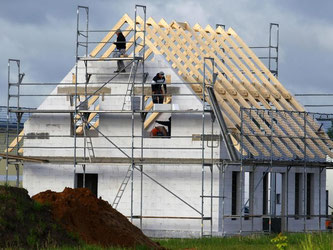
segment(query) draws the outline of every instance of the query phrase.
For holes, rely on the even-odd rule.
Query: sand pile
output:
[[[72,189],[70,188],[65,188],[63,192],[58,193],[49,190],[38,194],[32,197],[34,200],[44,204],[50,204],[52,208],[52,212],[55,219],[61,223],[67,230],[78,234],[81,239],[90,244],[96,244],[107,247],[110,246],[133,247],[141,245],[156,249],[161,249],[162,247],[145,236],[140,229],[133,225],[127,218],[117,211],[107,202],[94,196],[89,189],[85,188]]]

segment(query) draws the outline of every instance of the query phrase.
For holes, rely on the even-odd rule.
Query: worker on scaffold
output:
[[[152,87],[152,95],[153,103],[156,103],[163,104],[165,94],[167,93],[167,88],[165,82],[164,72],[162,71],[158,73],[157,73],[155,77],[153,79],[151,87]],[[163,84],[163,89],[162,87]]]
[[[113,43],[116,45],[116,50],[114,53],[114,57],[117,58],[124,56],[126,51],[126,40],[120,29],[119,28],[116,32],[117,38],[116,42]],[[123,72],[127,72],[125,70],[125,66],[123,60],[119,60],[119,59],[117,61],[117,65],[118,69],[113,73]]]

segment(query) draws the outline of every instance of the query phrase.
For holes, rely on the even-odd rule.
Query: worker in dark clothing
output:
[[[163,104],[165,94],[167,93],[167,90],[165,82],[164,72],[160,71],[162,72],[157,73],[156,75],[153,79],[151,87],[152,87],[152,95],[153,103],[156,103]],[[163,89],[162,87],[163,84]]]
[[[118,58],[124,55],[125,55],[126,49],[126,40],[120,29],[119,28],[116,32],[117,38],[116,42],[113,43],[116,45],[116,50],[114,54],[115,55],[113,56]],[[125,66],[123,60],[119,60],[117,61],[117,65],[118,69],[114,72],[116,73],[121,72],[126,72],[125,70]]]

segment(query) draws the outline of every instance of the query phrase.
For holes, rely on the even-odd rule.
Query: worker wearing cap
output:
[[[126,40],[120,29],[119,28],[116,32],[117,38],[116,42],[113,43],[116,45],[116,50],[114,54],[114,57],[118,57],[118,58],[125,54],[126,50]],[[116,73],[121,72],[126,72],[125,70],[125,66],[123,60],[119,60],[117,61],[117,65],[118,69],[114,72]]]
[[[152,87],[152,95],[153,103],[156,103],[163,104],[165,94],[167,93],[167,90],[165,82],[164,72],[162,71],[158,73],[157,73],[155,77],[153,79],[151,87]],[[163,89],[162,87],[163,84]]]

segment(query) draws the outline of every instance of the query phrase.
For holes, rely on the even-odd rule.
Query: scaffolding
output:
[[[62,86],[67,87],[69,83],[22,83],[24,74],[20,73],[20,60],[10,59],[8,69],[8,113],[16,113],[19,122],[23,113],[40,114],[70,114],[73,126],[73,146],[68,148],[73,148],[73,160],[74,188],[77,187],[77,166],[82,166],[83,172],[83,188],[85,185],[86,165],[88,161],[95,163],[94,154],[89,153],[93,150],[97,151],[99,148],[92,145],[88,131],[89,127],[97,131],[99,135],[105,138],[111,145],[122,153],[130,164],[130,166],[115,198],[113,203],[116,208],[130,179],[131,199],[131,207],[130,220],[139,219],[141,229],[143,218],[186,219],[201,220],[201,236],[212,236],[213,178],[213,167],[215,162],[213,158],[214,142],[213,129],[214,117],[205,100],[205,82],[210,80],[204,80],[203,87],[202,111],[160,110],[156,110],[160,113],[183,113],[202,114],[202,133],[201,137],[202,147],[194,149],[202,151],[202,160],[185,160],[183,164],[202,164],[202,178],[201,209],[198,209],[144,171],[144,164],[156,164],[171,163],[159,160],[155,162],[149,162],[144,157],[144,138],[144,124],[146,116],[151,111],[147,111],[145,105],[146,94],[145,83],[147,76],[144,65],[146,22],[146,6],[140,5],[135,5],[135,15],[133,20],[137,20],[137,13],[140,8],[143,12],[144,20],[142,27],[135,21],[133,30],[128,30],[124,32],[134,32],[133,50],[132,55],[124,58],[96,58],[89,56],[89,44],[97,42],[89,41],[89,34],[99,30],[89,30],[89,8],[84,6],[78,6],[77,11],[76,52],[75,72],[73,75],[74,93],[56,93],[56,97],[65,96],[73,103],[73,109],[68,110],[64,109],[32,109],[20,107],[20,96],[28,97],[35,96],[55,96],[51,94],[20,94],[20,88],[28,86]],[[141,109],[136,109],[132,106],[130,110],[122,108],[121,110],[91,110],[89,101],[100,96],[100,91],[108,84],[117,81],[117,77],[122,76],[121,72],[110,74],[109,79],[102,84],[90,82],[95,73],[89,72],[88,62],[118,61],[123,60],[128,62],[126,69],[131,68],[126,92],[124,96],[124,102],[129,95],[131,102],[137,96],[134,91],[135,86],[141,86]],[[144,216],[142,208],[143,200],[143,177],[148,178],[196,212],[200,216],[196,217],[172,216]],[[93,114],[110,113],[130,114],[132,126],[130,137],[131,141],[130,154],[126,152],[129,148],[122,148],[112,141],[109,136],[104,134],[94,125],[89,117]],[[26,136],[17,129],[16,138],[17,157],[15,157],[16,161],[30,161],[43,163],[53,161],[39,158],[25,157],[19,155],[26,147],[17,143]],[[138,215],[134,213],[134,171],[140,172],[140,211]],[[18,69],[18,81],[14,83],[10,80],[11,70],[10,66],[11,62],[16,62]],[[207,196],[204,186],[205,175],[207,166],[210,172],[211,190]],[[10,139],[7,132],[6,170],[7,172],[13,156],[9,155],[11,147],[9,143]],[[211,134],[205,134],[205,113],[211,114]],[[135,123],[135,117],[138,113],[141,118],[141,134],[137,135],[134,131]],[[210,198],[210,216],[205,216],[204,203],[205,198]],[[211,159],[205,158],[205,142],[211,143]],[[135,138],[140,138],[140,156],[136,158],[134,152],[137,148],[134,143]],[[84,82],[79,82],[79,66],[82,61],[84,65]],[[77,132],[80,127],[82,131],[84,140],[83,147],[78,145],[79,134]],[[138,77],[137,69],[140,62],[142,69],[142,82],[137,82]],[[137,41],[137,33],[142,33],[143,37],[141,45]],[[209,230],[204,231],[204,221],[210,221]],[[10,107],[11,98],[17,98],[17,105]],[[98,84],[96,89],[89,90],[90,85]],[[83,157],[78,156],[77,150],[83,150]],[[11,88],[17,87],[17,93],[12,94]],[[182,150],[193,150],[192,148],[178,148]],[[111,94],[103,94],[103,96],[114,96]],[[142,55],[136,55],[138,49]],[[82,29],[82,12],[84,17]],[[204,69],[206,66],[206,61],[204,61]],[[171,83],[175,85],[184,83]],[[197,82],[188,84],[199,84]],[[214,67],[214,62],[210,65]],[[63,135],[57,137],[67,137]],[[179,162],[176,158],[174,162]],[[83,51],[83,55],[79,55]]]
[[[241,119],[240,147],[240,155],[236,151],[230,137],[230,132],[223,122],[222,112],[218,113],[219,106],[214,97],[214,86],[217,76],[214,68],[216,64],[213,57],[205,57],[202,63],[203,81],[182,83],[171,82],[176,86],[181,84],[194,85],[200,85],[202,110],[147,110],[147,101],[150,97],[145,85],[148,74],[145,70],[146,30],[146,6],[140,5],[135,5],[133,28],[125,31],[127,33],[133,32],[133,39],[129,42],[132,52],[128,57],[120,58],[113,58],[107,57],[97,58],[89,54],[89,45],[97,42],[89,40],[91,33],[104,32],[100,30],[89,30],[89,8],[84,6],[78,6],[77,13],[76,46],[76,55],[75,70],[73,77],[74,90],[70,93],[44,94],[22,94],[20,88],[27,86],[60,86],[68,87],[70,83],[22,83],[24,74],[20,73],[20,61],[10,59],[8,69],[8,98],[7,113],[15,113],[19,121],[23,113],[42,114],[71,114],[73,145],[67,148],[73,150],[73,156],[65,160],[73,164],[74,182],[74,188],[77,187],[77,167],[82,165],[83,173],[83,187],[85,187],[86,169],[88,163],[124,163],[129,164],[126,174],[113,201],[113,207],[117,207],[129,182],[130,186],[131,211],[129,216],[132,222],[138,218],[141,229],[144,218],[155,219],[181,219],[200,220],[200,236],[210,238],[213,234],[213,206],[215,199],[222,200],[222,233],[225,234],[224,223],[225,218],[238,218],[240,225],[240,234],[245,233],[242,229],[243,217],[269,217],[269,226],[274,215],[272,214],[274,201],[270,199],[270,207],[268,215],[245,214],[244,209],[247,203],[253,202],[254,197],[249,198],[244,204],[244,170],[243,165],[253,165],[264,164],[267,168],[266,174],[270,175],[270,185],[274,182],[273,169],[274,164],[280,165],[286,162],[285,167],[288,172],[292,164],[303,165],[304,175],[309,164],[307,154],[307,140],[318,140],[323,138],[308,138],[306,131],[306,117],[308,113],[297,112],[304,117],[304,135],[288,139],[303,140],[304,150],[304,159],[299,161],[286,157],[284,158],[274,154],[275,138],[279,139],[283,137],[274,133],[274,125],[268,126],[271,132],[258,135],[253,131],[248,130],[253,126],[246,123],[248,117],[251,121],[252,114],[267,118],[273,125],[275,115],[282,116],[277,110],[264,110],[242,109],[240,115]],[[162,148],[152,147],[148,148],[144,146],[145,134],[145,123],[147,116],[154,112],[175,114],[180,113],[202,115],[202,131],[198,139],[201,143],[201,147],[196,148],[192,147],[186,148],[165,147],[164,149],[189,150],[201,151],[201,158],[185,160],[172,159],[168,161],[161,159],[150,159],[145,157],[145,150],[158,150]],[[145,172],[144,165],[149,164],[195,164],[201,167],[201,207],[197,208],[157,180]],[[151,180],[198,214],[198,216],[152,216],[143,214],[143,177]],[[240,183],[241,204],[238,215],[225,215],[225,174],[229,166],[239,166],[241,174]],[[100,114],[125,114],[131,117],[131,131],[129,136],[110,136],[102,132],[93,121]],[[73,104],[73,109],[24,109],[20,107],[20,96],[28,97],[35,96],[53,96],[69,98]],[[268,59],[269,69],[273,75],[278,76],[279,24],[270,24],[269,47],[250,47],[255,49],[269,48],[269,56],[260,59]],[[130,69],[127,82],[122,82],[118,80],[125,75],[120,72],[113,74],[93,73],[89,68],[89,63],[116,62],[120,60],[127,61],[126,69]],[[254,157],[244,140],[249,137],[256,137],[259,141],[264,137],[270,141],[269,156],[261,155]],[[107,97],[122,97],[124,101],[121,110],[91,108],[101,95]],[[220,135],[214,134],[214,126],[216,118],[231,160],[218,158],[214,158],[214,142],[218,140],[222,141]],[[135,199],[134,194],[135,170],[140,174],[140,206],[138,215],[134,210]],[[112,148],[120,152],[123,157],[108,159],[99,159],[95,152],[107,148]],[[105,87],[113,83],[126,85],[126,92],[122,94],[102,93]],[[222,195],[214,196],[214,168],[217,169],[222,179]],[[91,134],[91,130],[95,131],[109,143],[110,147],[101,147],[93,145]],[[21,146],[18,141],[26,136],[17,127],[16,146],[17,157],[26,146]],[[12,83],[10,78],[11,74],[10,63],[17,63],[18,73],[16,82]],[[129,138],[131,146],[127,147],[120,146],[113,140],[117,138]],[[7,134],[6,172],[8,176],[8,167],[11,163],[9,153],[11,147],[9,143],[9,137]],[[102,75],[108,79],[102,82],[92,82],[93,77]],[[135,131],[137,116],[140,120],[141,130],[138,135]],[[79,74],[79,69],[83,62],[84,82],[80,81]],[[310,216],[319,217],[319,231],[321,223],[321,218],[325,217],[321,209],[319,214]],[[10,108],[10,102],[13,98],[18,99],[15,108]],[[276,45],[272,41],[272,31],[276,27]],[[140,107],[135,107],[134,103],[135,97],[140,97]],[[210,177],[209,190],[205,189],[206,176]],[[143,13],[143,22],[137,18],[140,9]],[[211,118],[211,125],[207,128],[207,115]],[[326,168],[327,164],[319,163],[321,171]],[[188,136],[174,136],[180,139],[184,138],[188,139],[193,138]],[[131,108],[125,109],[125,101],[131,104]],[[83,147],[77,144],[83,136]],[[34,159],[51,162],[55,159]],[[102,46],[112,43],[108,41],[102,41]],[[188,96],[188,94],[173,94],[173,96]],[[287,212],[285,218],[295,217]],[[136,72],[140,64],[143,72]],[[209,205],[209,211],[205,210],[206,201]],[[141,88],[139,94],[135,92],[135,88]],[[140,142],[139,147],[135,143],[138,138]],[[17,88],[16,93],[12,93],[13,87]],[[270,189],[270,198],[275,190]],[[58,138],[69,136],[58,134]],[[141,37],[141,42],[137,41],[137,37]],[[304,232],[307,225],[304,221]],[[270,61],[275,61],[275,67]],[[191,96],[198,96],[194,92]],[[138,157],[135,151],[140,152]],[[258,182],[253,188],[258,187]],[[79,152],[83,151],[83,157]],[[16,158],[20,161],[25,159]],[[304,212],[306,206],[304,201]],[[138,80],[141,75],[141,81]]]
[[[285,226],[284,231],[289,232],[289,219],[299,217],[303,219],[303,231],[307,233],[307,219],[318,218],[318,231],[322,231],[322,218],[327,218],[327,212],[321,208],[322,200],[322,183],[321,178],[323,169],[332,168],[332,162],[327,158],[321,158],[317,155],[310,157],[308,153],[315,153],[314,146],[322,142],[332,145],[332,141],[329,137],[324,137],[324,132],[321,125],[315,134],[307,134],[307,128],[314,125],[313,121],[319,122],[325,120],[331,120],[333,115],[329,114],[302,112],[279,110],[268,110],[249,108],[241,108],[241,115],[241,163],[240,172],[241,178],[241,182],[244,181],[244,171],[243,166],[253,166],[253,173],[258,165],[267,166],[262,176],[257,183],[250,185],[249,193],[253,195],[266,176],[269,176],[269,201],[268,199],[269,207],[268,212],[266,216],[268,220],[268,231],[272,233],[272,228],[273,220],[277,218],[284,220]],[[288,192],[285,185],[282,193],[285,201],[282,205],[281,215],[276,215],[276,174],[280,173],[273,170],[275,168],[285,168],[285,183],[289,184],[288,178],[291,167],[302,170],[303,175],[302,196],[303,215],[289,212],[288,199]],[[318,213],[309,213],[309,204],[310,200],[307,196],[309,191],[307,185],[308,178],[307,171],[310,168],[318,169],[318,181],[319,185],[318,190]],[[302,151],[303,157],[299,157],[296,155],[289,156],[285,154],[280,155],[281,151],[274,151],[272,146],[277,144],[275,139],[288,140],[299,141],[300,145],[303,145]],[[244,142],[244,138],[255,137],[259,139],[266,138],[270,140],[269,156],[260,154],[254,157]],[[292,127],[293,132],[291,132],[287,135],[282,135],[278,131],[281,129],[280,118],[289,116],[295,121],[299,121],[303,122],[303,127],[300,135],[296,135],[296,129]],[[254,197],[250,197],[246,200],[241,198],[242,204],[240,207],[239,216],[235,216],[240,219],[240,235],[242,232],[242,217],[255,218],[259,216],[252,213],[253,207],[250,202],[253,201]],[[250,124],[259,117],[263,118],[266,122],[268,129],[265,129],[257,123],[261,130],[259,133],[250,129]],[[249,208],[249,215],[244,215],[244,209],[250,203]],[[244,185],[240,185],[240,190],[241,196],[244,192]],[[286,142],[284,146],[291,150]],[[252,222],[252,232],[253,230],[253,220]],[[291,123],[290,126],[296,125]],[[223,178],[223,186],[225,182]]]

